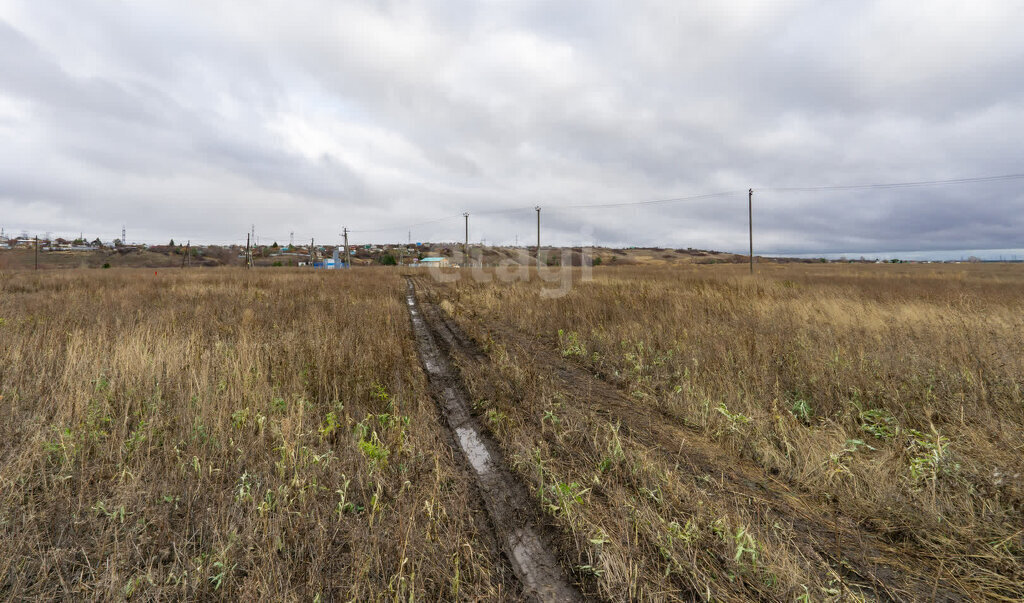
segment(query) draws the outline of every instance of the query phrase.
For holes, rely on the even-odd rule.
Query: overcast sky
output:
[[[8,231],[72,233],[112,240],[125,224],[131,241],[243,242],[252,224],[261,241],[336,240],[343,224],[354,231],[353,242],[407,240],[408,224],[446,218],[410,229],[414,240],[462,240],[462,211],[470,212],[470,239],[492,243],[533,242],[536,205],[541,205],[544,243],[675,246],[741,251],[746,248],[746,188],[754,187],[756,247],[761,253],[1024,248],[1024,180],[906,189],[829,192],[770,192],[767,188],[951,179],[1024,172],[1024,2],[762,1],[725,2],[477,1],[230,1],[0,0],[0,224]],[[687,202],[584,209],[565,206],[656,200],[734,190],[733,195]],[[472,215],[509,207],[517,212]]]

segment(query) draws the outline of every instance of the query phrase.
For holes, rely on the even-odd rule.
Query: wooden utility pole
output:
[[[313,266],[314,260],[314,240],[312,237],[311,240],[309,252],[309,259],[310,267],[315,267]]]
[[[247,238],[245,258],[247,268],[252,268],[252,259],[250,249],[250,239],[251,235],[247,232]]]
[[[748,215],[749,237],[749,264],[750,274],[754,273],[753,239],[752,234],[752,199],[753,191],[751,187],[748,191]]]
[[[190,240],[188,240],[186,246],[185,255],[183,259],[183,263],[188,267],[191,268],[191,251]]]
[[[537,248],[536,255],[538,268],[541,262],[540,255],[540,217],[541,207],[536,205],[535,209],[537,214]]]
[[[351,254],[350,256],[348,237],[348,232],[347,227],[343,227],[344,244],[345,250],[345,264],[346,268],[351,268],[350,262]]]
[[[463,215],[465,219],[465,237],[464,248],[465,264],[469,267],[470,261],[468,243],[468,221],[469,213],[465,212]]]
[[[35,236],[35,270],[38,270],[39,266],[38,262],[39,256],[39,245],[38,236]]]

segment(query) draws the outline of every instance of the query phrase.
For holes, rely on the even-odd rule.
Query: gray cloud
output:
[[[80,232],[112,239],[126,222],[130,238],[242,241],[251,224],[268,240],[295,235],[335,241],[342,223],[372,241],[405,240],[408,225],[471,211],[471,239],[502,243],[533,241],[534,204],[542,204],[545,242],[689,246],[741,251],[746,247],[746,187],[754,187],[758,249],[781,253],[1024,247],[1024,181],[906,189],[802,193],[771,192],[772,187],[929,180],[1024,171],[1023,7],[1015,2],[937,2],[918,7],[882,2],[743,1],[724,3],[463,2],[152,2],[141,5],[98,1],[8,0],[0,5],[0,222],[10,230]],[[637,207],[557,209],[561,206],[663,199],[723,190],[738,191],[731,197]],[[413,228],[417,240],[461,240],[462,220],[458,217]],[[491,210],[520,207],[517,213],[486,214]]]

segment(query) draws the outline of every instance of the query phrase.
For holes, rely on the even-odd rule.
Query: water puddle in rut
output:
[[[567,578],[552,551],[552,547],[541,536],[542,532],[529,511],[534,505],[522,484],[508,470],[495,443],[481,429],[470,413],[469,406],[447,359],[438,346],[431,329],[418,307],[413,283],[409,280],[406,299],[420,355],[430,381],[436,392],[448,427],[453,431],[460,449],[474,472],[496,536],[504,544],[506,554],[526,592],[542,601],[579,601],[582,596]]]

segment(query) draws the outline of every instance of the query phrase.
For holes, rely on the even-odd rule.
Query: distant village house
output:
[[[444,257],[427,257],[419,260],[417,264],[419,266],[428,267],[445,268],[450,266],[449,258]]]

